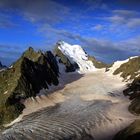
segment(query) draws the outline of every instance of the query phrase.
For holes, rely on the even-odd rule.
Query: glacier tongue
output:
[[[60,41],[59,44],[58,48],[64,55],[68,57],[68,59],[72,62],[70,63],[74,63],[74,62],[78,64],[79,68],[79,70],[76,70],[80,73],[85,73],[95,71],[98,69],[93,65],[92,61],[88,60],[88,56],[82,48],[81,46],[77,45],[71,45],[63,41]]]

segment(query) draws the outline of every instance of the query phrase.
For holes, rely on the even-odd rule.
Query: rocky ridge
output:
[[[57,62],[53,54],[49,51],[44,53],[40,51],[36,52],[33,48],[30,47],[27,51],[25,51],[21,57],[14,63],[13,63],[11,67],[6,70],[1,72],[0,75],[0,124],[8,123],[9,122],[14,119],[21,113],[24,108],[24,106],[21,101],[29,97],[35,97],[39,92],[42,88],[46,89],[51,85],[58,85],[59,81],[58,82],[59,70],[57,63]]]

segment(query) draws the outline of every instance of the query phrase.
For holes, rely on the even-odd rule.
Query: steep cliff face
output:
[[[0,72],[0,122],[1,124],[6,123],[12,120],[18,116],[22,111],[24,107],[24,106],[20,101],[29,97],[34,97],[43,88],[48,88],[48,85],[58,85],[59,81],[58,82],[59,70],[57,63],[57,62],[53,54],[49,51],[45,53],[39,52],[34,51],[33,48],[29,48],[11,67],[4,71]]]

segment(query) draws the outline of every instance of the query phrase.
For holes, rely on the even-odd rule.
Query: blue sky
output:
[[[80,44],[89,54],[94,56],[98,59],[108,63],[111,63],[119,59],[120,60],[125,59],[131,56],[138,55],[140,54],[140,0],[0,0],[0,59],[4,64],[9,65],[19,57],[23,51],[24,51],[30,46],[36,49],[47,50],[52,50],[58,40],[63,40],[71,44]]]

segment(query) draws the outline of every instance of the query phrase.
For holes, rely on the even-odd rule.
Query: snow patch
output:
[[[0,72],[5,71],[5,69],[3,67],[1,70],[0,68]]]
[[[135,56],[131,57],[125,60],[120,61],[116,61],[111,68],[110,67],[108,73],[112,73],[112,75],[115,71],[116,70],[119,68],[120,68],[121,65],[128,62],[130,60],[138,57],[139,56]]]
[[[140,56],[135,56],[131,57],[125,60],[113,62],[115,63],[112,65],[113,66],[108,69],[110,70],[106,72],[110,75],[113,75],[114,77],[113,73],[119,68],[121,67],[121,65],[126,63],[130,61],[129,60],[139,57]],[[124,80],[121,76],[122,74],[122,72],[121,72],[118,74],[114,76],[121,79]],[[130,80],[131,75],[128,75],[128,76],[125,81],[125,82],[129,82],[129,83],[133,80]],[[139,72],[140,72],[139,70],[137,73],[136,71],[137,76],[136,76],[137,78],[140,74]]]
[[[13,66],[12,64],[9,68],[11,68],[9,69],[13,68]]]
[[[132,56],[134,57],[130,57],[129,59],[133,59],[138,57],[140,56]]]
[[[115,71],[117,69],[123,64],[128,62],[130,60],[128,59],[121,61],[116,61],[113,65],[109,70],[108,73],[112,73],[112,75]]]
[[[9,91],[5,91],[4,94],[7,94],[8,92]]]

